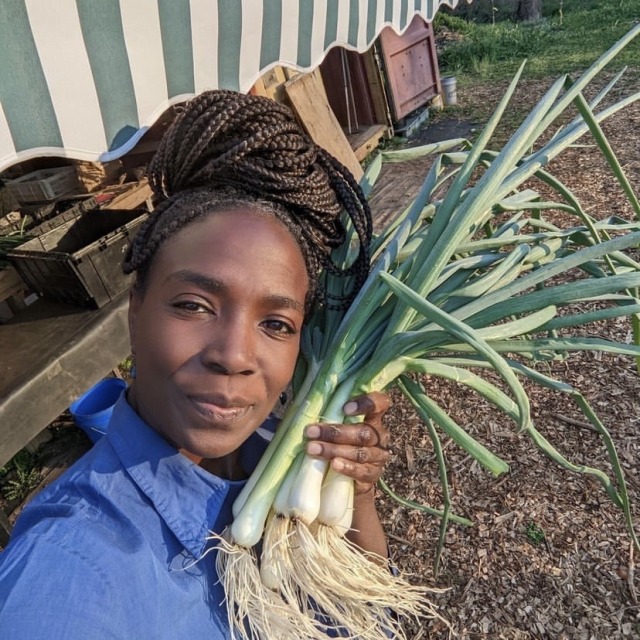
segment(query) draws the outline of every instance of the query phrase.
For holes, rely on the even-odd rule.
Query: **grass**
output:
[[[542,543],[545,541],[546,537],[544,530],[538,525],[534,522],[529,522],[525,529],[525,534],[531,543],[537,545]]]
[[[0,483],[4,497],[9,501],[20,501],[27,497],[30,492],[39,484],[41,478],[37,456],[24,449],[17,454],[4,466],[0,468]]]
[[[63,451],[78,452],[85,452],[88,448],[88,438],[79,428],[70,428],[59,423],[55,423],[48,428],[51,435],[50,440],[46,441],[34,453],[26,448],[19,451],[4,465],[0,467],[0,503],[5,502],[4,508],[8,513],[27,498],[32,491],[40,484],[44,477],[43,469]]]
[[[608,49],[640,19],[640,0],[543,0],[543,20],[536,23],[516,23],[499,17],[505,15],[505,11],[495,11],[496,22],[490,20],[492,6],[501,6],[499,1],[477,0],[473,5],[460,4],[462,11],[481,17],[465,19],[442,8],[437,14],[434,23],[437,41],[443,46],[437,55],[441,76],[456,75],[459,88],[469,94],[480,89],[483,97],[478,100],[460,100],[458,104],[431,113],[429,124],[453,120],[479,123],[480,127],[488,120],[502,90],[513,77],[523,60],[528,60],[523,75],[524,81],[544,81],[566,74],[577,75]],[[529,102],[524,94],[513,100],[491,142],[493,147],[503,144],[528,113]],[[625,83],[630,86],[640,83],[640,59],[639,42],[634,42],[623,50],[608,67],[610,74],[626,66]],[[495,85],[496,101],[491,100],[490,90],[484,90]]]
[[[536,23],[516,23],[506,20],[493,23],[482,23],[464,20],[444,10],[438,13],[434,24],[436,33],[451,32],[453,41],[439,54],[440,74],[456,74],[460,83],[511,78],[524,58],[528,60],[524,76],[534,78],[555,76],[585,68],[627,32],[640,17],[640,0],[563,0],[561,13],[559,0],[546,0],[543,4],[543,20]],[[630,46],[615,61],[616,68],[628,65],[638,65],[638,47]]]

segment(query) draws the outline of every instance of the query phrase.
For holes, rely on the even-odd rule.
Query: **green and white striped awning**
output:
[[[305,70],[317,66],[331,46],[340,45],[360,51],[366,50],[386,25],[401,33],[417,12],[430,21],[441,5],[455,6],[459,0],[0,0],[0,171],[25,159],[40,156],[63,156],[77,159],[108,161],[127,153],[167,107],[209,88],[226,88],[247,91],[264,71],[277,64]]]

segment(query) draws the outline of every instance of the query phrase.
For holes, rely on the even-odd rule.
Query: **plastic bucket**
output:
[[[445,106],[449,106],[457,104],[457,95],[456,91],[457,87],[457,82],[455,76],[447,76],[442,78],[441,77],[441,82],[443,93],[443,100]]]
[[[114,406],[127,384],[123,379],[113,377],[101,380],[73,402],[68,408],[77,426],[81,428],[94,444],[105,434]]]

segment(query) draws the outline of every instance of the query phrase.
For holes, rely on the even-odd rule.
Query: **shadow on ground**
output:
[[[417,194],[425,178],[434,159],[432,154],[406,162],[385,164],[369,198],[374,221],[374,227],[378,231],[388,225],[393,218],[404,210]],[[481,127],[476,122],[454,118],[425,123],[401,148],[411,148],[457,138],[473,139]]]

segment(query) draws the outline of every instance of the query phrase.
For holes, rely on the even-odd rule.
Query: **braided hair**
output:
[[[315,301],[336,309],[347,307],[368,276],[372,227],[371,213],[367,201],[352,174],[336,159],[311,141],[288,108],[267,98],[223,90],[204,92],[187,103],[164,135],[147,171],[157,204],[154,211],[141,227],[133,241],[123,265],[125,273],[136,272],[136,286],[143,288],[153,258],[161,244],[189,223],[217,211],[245,208],[276,217],[286,226],[300,247],[309,277],[308,309]],[[332,260],[332,251],[349,240],[342,218],[342,209],[347,214],[359,240],[358,255],[350,265],[342,268]],[[353,276],[353,288],[343,296],[331,295],[322,289],[319,278],[323,269],[337,276]]]

